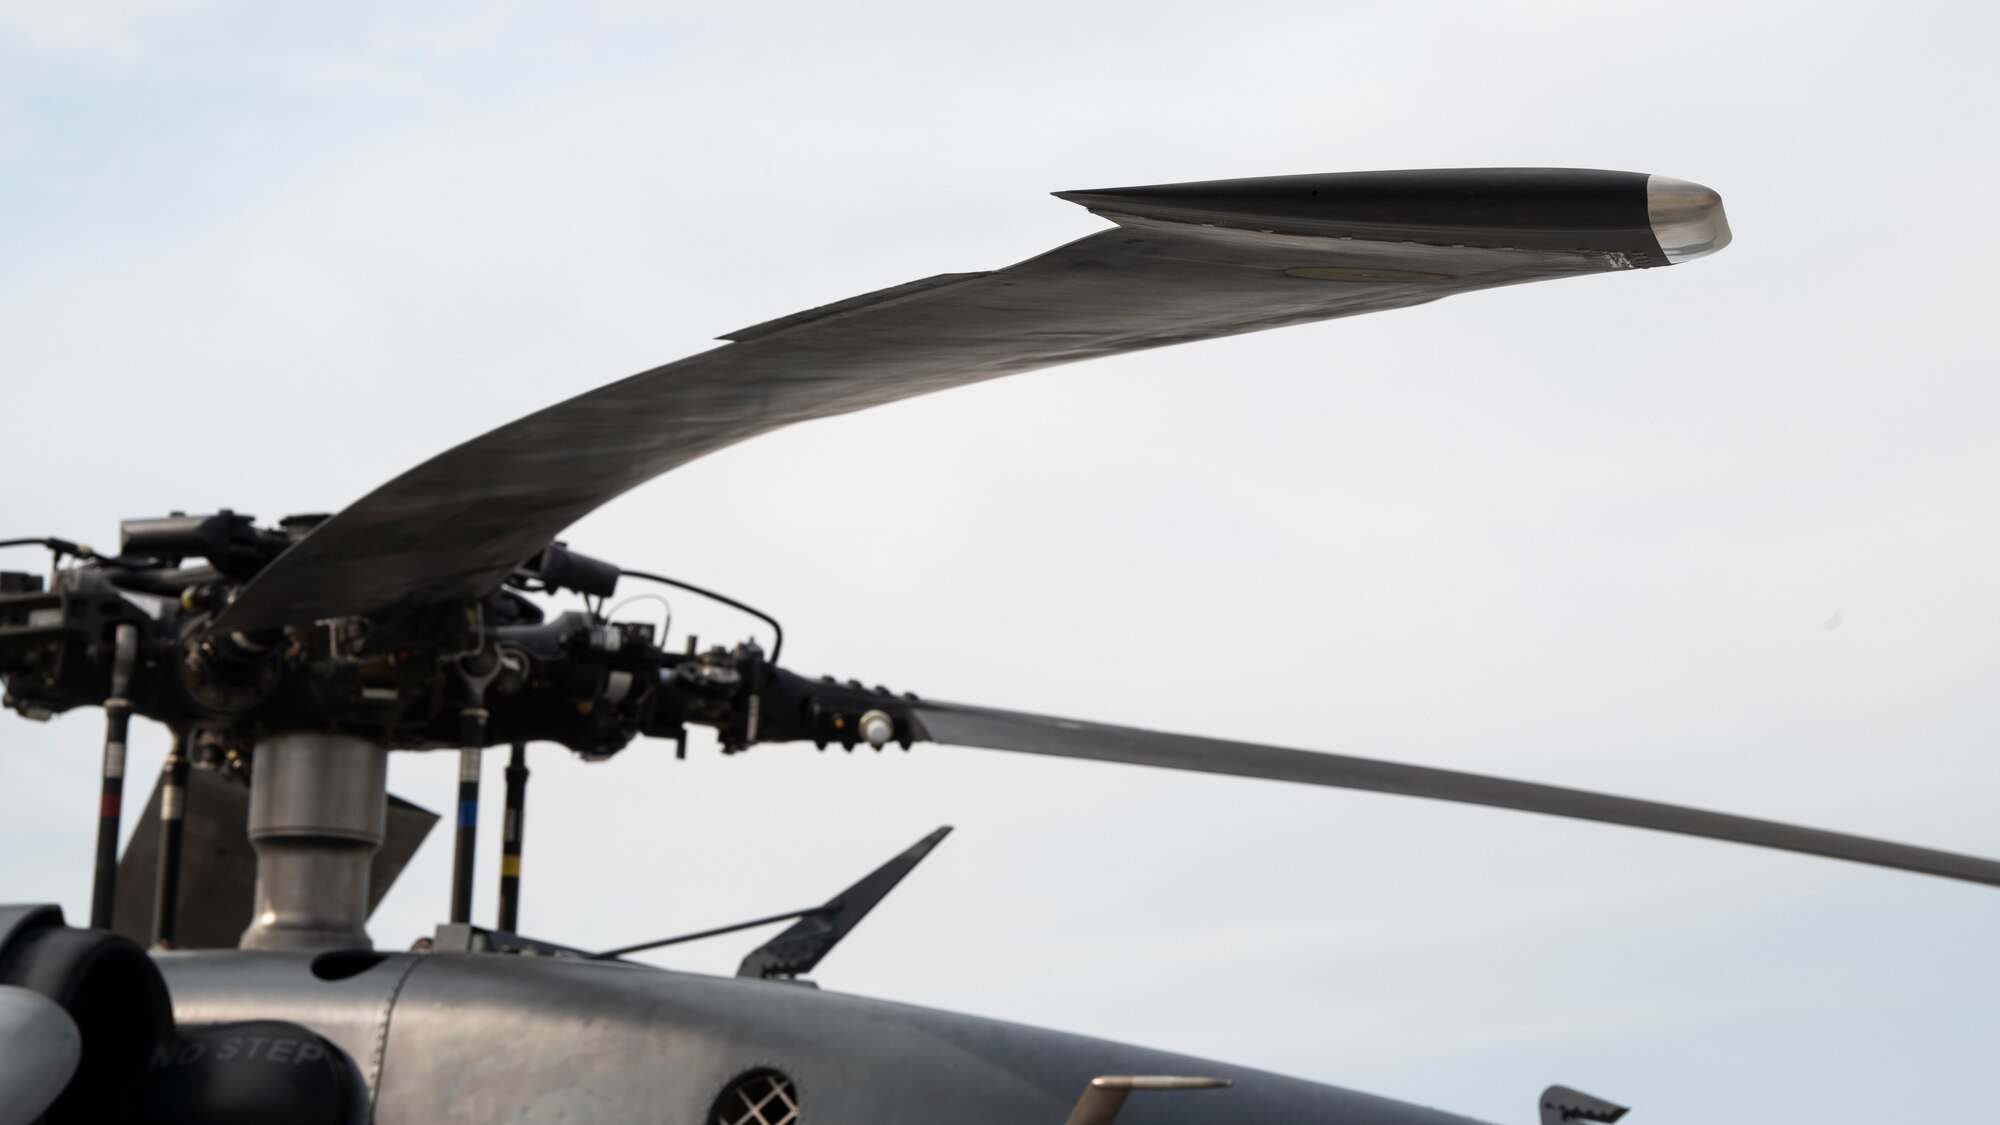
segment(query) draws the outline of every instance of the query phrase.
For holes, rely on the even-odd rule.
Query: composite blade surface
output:
[[[1651,801],[1417,765],[1056,718],[1041,715],[927,701],[913,708],[929,739],[943,744],[1351,789],[1553,815],[1806,854],[2000,887],[2000,862],[1916,846]]]
[[[261,572],[215,622],[223,630],[248,630],[483,597],[570,524],[605,502],[673,468],[748,438],[789,425],[1039,368],[1137,350],[1417,305],[1457,293],[1527,282],[1661,265],[1679,259],[1680,231],[1726,234],[1719,199],[1704,189],[1638,173],[1546,169],[1484,169],[1295,176],[1062,194],[1117,225],[1002,270],[941,275],[799,313],[724,336],[732,343],[593,390],[477,437],[399,476],[329,519]]]

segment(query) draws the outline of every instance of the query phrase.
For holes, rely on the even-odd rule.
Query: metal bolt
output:
[[[867,712],[860,718],[859,725],[861,736],[874,748],[878,750],[894,737],[893,719],[885,712],[880,710],[872,710]]]

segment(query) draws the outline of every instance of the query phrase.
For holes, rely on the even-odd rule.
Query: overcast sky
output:
[[[337,508],[432,453],[555,400],[705,347],[717,333],[914,277],[1003,266],[1100,227],[1049,190],[1348,169],[1550,164],[1663,172],[1721,190],[1738,239],[1723,255],[1670,269],[1519,287],[1387,314],[1044,371],[765,436],[640,488],[572,529],[578,549],[727,590],[784,618],[787,664],[933,696],[1531,778],[1995,855],[2000,450],[1991,346],[1996,21],[1987,5],[1460,3],[825,5],[293,5],[0,1],[0,533],[113,541],[118,519],[229,507],[267,517]],[[1535,1094],[1557,1081],[1635,1105],[1634,1122],[1986,1120],[2000,1092],[1995,890],[1649,833],[1398,799],[927,747],[875,756],[768,747],[726,761],[700,740],[685,764],[651,744],[596,766],[534,748],[522,928],[578,946],[611,946],[815,903],[942,822],[959,829],[817,974],[827,986],[1215,1056],[1506,1122],[1532,1122]],[[0,723],[0,898],[87,910],[101,712]],[[379,944],[400,949],[446,913],[450,834],[438,831],[370,925]],[[452,802],[453,756],[398,755],[391,789],[440,811]],[[756,624],[675,596],[675,634],[734,641]],[[675,967],[728,973],[756,934],[663,955]],[[149,726],[133,759],[135,807],[165,747]],[[497,857],[485,854],[476,912],[490,922]]]

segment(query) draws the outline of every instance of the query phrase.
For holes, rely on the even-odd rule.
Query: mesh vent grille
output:
[[[710,1125],[798,1125],[800,1118],[795,1089],[789,1077],[777,1071],[765,1069],[750,1072],[736,1079],[723,1091],[710,1115]]]

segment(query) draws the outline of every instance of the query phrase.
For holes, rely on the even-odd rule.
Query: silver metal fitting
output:
[[[863,713],[858,722],[859,732],[864,740],[872,747],[878,750],[883,748],[894,736],[894,726],[892,718],[884,711],[877,709]]]
[[[1651,175],[1647,182],[1648,218],[1654,234],[1669,264],[1676,264],[1715,253],[1730,244],[1732,237],[1720,195],[1705,186],[1660,175]]]
[[[258,858],[253,922],[241,939],[241,948],[303,950],[369,948],[365,926],[370,904],[370,864],[385,834],[387,749],[360,737],[323,732],[273,734],[258,742],[251,785],[248,833]]]

